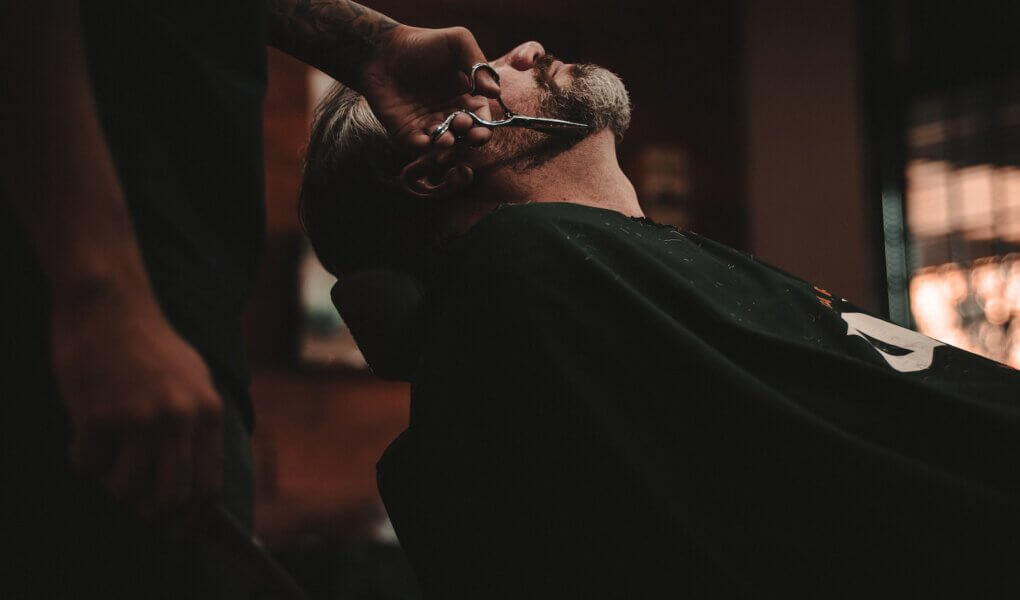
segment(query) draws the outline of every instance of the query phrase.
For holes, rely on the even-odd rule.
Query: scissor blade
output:
[[[514,115],[509,126],[515,126],[522,127],[546,133],[575,132],[583,132],[591,127],[587,124],[558,119],[539,117],[532,117],[520,115]]]

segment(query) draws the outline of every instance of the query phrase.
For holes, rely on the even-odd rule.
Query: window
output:
[[[906,262],[910,311],[918,330],[933,338],[1020,368],[1020,77],[1013,77],[917,98],[909,105],[907,115],[904,219],[907,244]],[[896,229],[896,211],[885,211],[887,248]]]

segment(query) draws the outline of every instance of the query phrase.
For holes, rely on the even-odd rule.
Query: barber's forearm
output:
[[[385,15],[349,0],[269,0],[269,44],[321,70],[352,87],[359,88],[363,64],[385,39],[386,35],[400,24]]]
[[[97,117],[84,61],[77,1],[32,3],[8,2],[0,13],[0,34],[5,39],[0,65],[5,89],[0,104],[4,135],[0,136],[1,181],[14,213],[34,243],[36,252],[49,278],[56,302],[76,303],[99,295],[120,305],[152,305],[152,295],[116,172]]]

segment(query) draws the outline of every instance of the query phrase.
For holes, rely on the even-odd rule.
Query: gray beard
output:
[[[586,137],[608,128],[613,132],[617,143],[621,142],[630,122],[631,105],[628,93],[621,79],[609,70],[592,64],[579,64],[571,67],[572,80],[569,86],[561,87],[549,76],[548,69],[555,59],[547,54],[536,67],[536,79],[542,92],[537,116],[547,117],[585,123],[591,126],[579,134],[567,131],[549,134],[523,129],[507,128],[497,134],[490,143],[495,154],[506,158],[499,163],[510,166],[516,171],[524,171],[537,167],[568,150]]]
[[[549,84],[548,92],[542,99],[540,114],[544,116],[589,124],[591,128],[588,134],[608,128],[614,133],[617,143],[621,142],[630,122],[631,106],[628,93],[620,77],[604,68],[591,64],[579,64],[571,67],[572,82],[566,89],[559,88],[550,78],[545,82]]]

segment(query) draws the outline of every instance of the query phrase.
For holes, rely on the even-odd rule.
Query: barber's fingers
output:
[[[473,83],[470,73],[472,69],[468,68],[465,72],[461,72],[461,85],[462,89],[466,89],[467,93],[492,98],[497,98],[500,94],[500,85],[493,76],[487,69],[479,69],[475,70]],[[485,62],[484,58],[471,65]]]
[[[116,444],[119,437],[112,428],[86,428],[76,427],[70,444],[69,453],[70,462],[75,472],[80,476],[92,479],[99,479],[107,475],[114,467],[117,456],[117,448]]]
[[[150,515],[163,513],[189,502],[193,492],[192,471],[192,447],[193,433],[190,425],[185,425],[161,432],[158,450],[153,465],[156,471],[150,495],[139,504],[139,512],[144,515]]]
[[[149,432],[134,431],[126,433],[120,438],[113,467],[103,480],[104,486],[109,494],[130,507],[136,509],[151,502],[151,493],[154,477],[154,454]]]
[[[470,128],[462,132],[458,132],[462,142],[469,146],[477,147],[486,143],[492,138],[492,130],[484,126],[478,125],[472,121]],[[476,96],[465,98],[465,106],[483,120],[492,121],[492,113],[490,109],[490,102],[487,98]]]
[[[408,125],[406,130],[397,133],[396,137],[402,140],[409,148],[419,152],[451,147],[460,142],[473,146],[484,144],[491,138],[492,133],[487,127],[477,124],[463,111],[470,110],[483,120],[492,120],[492,111],[488,100],[482,97],[465,95],[458,98],[455,104],[451,104],[440,111],[432,111],[418,117]],[[455,115],[447,131],[438,137],[434,135],[438,127],[444,123],[450,115]]]
[[[140,515],[148,517],[167,513],[194,503],[208,501],[220,495],[222,490],[223,456],[223,424],[221,403],[217,395],[211,392],[193,399],[194,409],[163,412],[158,420],[119,431],[114,441],[115,455],[110,469],[101,478],[109,494],[124,503]]]
[[[491,113],[486,98],[497,98],[501,91],[495,76],[486,69],[473,69],[477,64],[489,64],[470,30],[463,27],[451,27],[442,30],[455,65],[459,65],[460,89],[461,96],[456,100],[456,105],[450,111],[466,109],[474,112],[483,119],[491,119]],[[432,127],[424,133],[428,136],[427,140],[420,134],[414,135],[410,141],[413,146],[420,148],[421,141],[426,141],[433,148],[449,148],[459,141],[472,146],[479,146],[490,140],[492,133],[487,128],[475,125],[467,115],[458,115],[451,124],[449,131],[434,137],[435,126],[443,122],[444,115],[434,121]]]
[[[443,107],[445,108],[429,109],[423,108],[415,117],[392,136],[407,148],[417,154],[421,154],[436,148],[436,139],[434,135],[436,130],[451,113],[462,109],[456,106]],[[452,135],[442,137],[449,137],[449,141],[443,141],[443,145],[453,145],[454,140]]]
[[[466,92],[471,89],[470,73],[473,66],[479,63],[488,63],[472,33],[464,27],[451,27],[446,30],[450,49],[455,55],[455,59],[460,66],[463,90]],[[489,72],[480,68],[475,74],[475,93],[493,98],[499,95],[500,91],[499,85]]]
[[[206,404],[196,424],[192,441],[193,459],[194,500],[200,503],[217,497],[221,494],[223,485],[224,453],[224,443],[223,439],[224,425],[222,402],[219,398],[206,399]]]
[[[489,71],[480,68],[476,73],[475,78],[475,89],[476,93],[490,98],[497,98],[500,94],[500,87],[498,83]]]
[[[454,133],[454,135],[458,137],[463,135],[471,129],[474,123],[471,117],[464,112],[459,112],[455,114],[450,126],[450,131]]]
[[[476,126],[469,130],[463,137],[463,142],[470,146],[480,146],[488,142],[492,136],[492,131],[486,127]]]
[[[420,151],[424,151],[429,149],[433,142],[431,132],[435,130],[435,125],[431,125],[430,127],[424,128],[417,132],[411,134],[406,138],[406,142],[412,150]]]
[[[474,129],[485,129],[482,127],[474,127],[474,123],[471,117],[461,110],[457,110],[450,113],[451,118],[444,119],[442,123],[435,125],[432,129],[432,145],[434,149],[447,149],[452,147],[459,141],[463,140],[468,133]],[[446,131],[437,137],[435,133],[448,119],[449,121]],[[477,133],[471,139],[477,139]]]
[[[492,131],[487,127],[476,124],[472,118],[462,111],[452,111],[453,117],[446,132],[435,138],[434,133],[441,123],[434,125],[430,132],[430,141],[434,149],[445,149],[450,148],[457,144],[465,144],[469,146],[481,146],[492,138]],[[479,117],[486,120],[490,120],[490,113],[486,105],[482,108],[476,107],[472,108]]]

